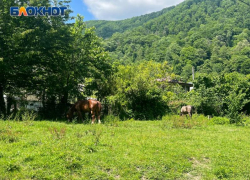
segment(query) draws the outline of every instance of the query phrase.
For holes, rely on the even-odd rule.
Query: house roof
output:
[[[156,79],[156,81],[161,82],[166,82],[167,80],[168,83],[179,84],[183,86],[193,87],[193,83],[191,82],[185,82],[179,81],[176,79],[172,79],[169,77],[166,78]]]

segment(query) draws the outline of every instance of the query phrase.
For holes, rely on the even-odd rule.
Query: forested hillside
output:
[[[106,48],[110,53],[113,61],[117,61],[123,64],[145,60],[153,60],[159,62],[168,61],[173,68],[175,73],[180,75],[186,80],[191,77],[191,67],[194,66],[199,73],[228,73],[236,71],[245,74],[250,74],[250,40],[249,35],[250,19],[249,6],[237,0],[187,0],[156,18],[148,21],[141,26],[128,30],[123,33],[116,33],[110,38],[106,40]],[[97,32],[99,30],[97,25]],[[245,0],[247,3],[249,0]]]
[[[126,31],[126,30],[130,30],[140,26],[147,22],[164,14],[174,8],[174,5],[173,7],[165,8],[162,10],[158,12],[155,12],[137,17],[135,17],[128,19],[117,21],[96,20],[94,20],[85,22],[89,28],[90,27],[95,26],[97,35],[104,38],[104,39],[107,38],[111,37],[114,33],[118,32],[122,33]]]

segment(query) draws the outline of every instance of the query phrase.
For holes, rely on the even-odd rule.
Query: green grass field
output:
[[[136,121],[132,120],[120,122],[113,120],[99,125],[81,124],[60,122],[42,121],[6,121],[0,120],[0,179],[94,179],[202,179],[250,179],[250,128],[233,125],[214,125],[204,118],[194,118],[190,120],[167,117],[161,121]]]

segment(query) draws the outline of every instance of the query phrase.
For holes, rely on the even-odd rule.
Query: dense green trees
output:
[[[15,96],[21,97],[30,94],[34,94],[38,96],[43,103],[45,110],[55,110],[52,114],[59,117],[65,112],[66,105],[69,99],[76,98],[85,95],[92,95],[94,90],[97,98],[103,98],[104,94],[100,87],[104,88],[107,77],[111,74],[111,67],[107,54],[102,47],[101,41],[95,34],[93,28],[87,28],[83,21],[83,17],[77,16],[76,22],[73,26],[65,23],[69,18],[70,11],[67,11],[65,16],[51,17],[47,16],[27,17],[11,17],[9,13],[9,8],[14,5],[19,6],[26,6],[28,2],[30,6],[49,6],[56,5],[60,6],[67,5],[68,1],[56,1],[42,0],[29,1],[25,0],[15,1],[3,0],[0,9],[0,75],[0,113],[6,114],[3,98],[4,93],[8,96],[8,100]],[[85,89],[84,94],[78,89],[81,84]],[[56,104],[59,104],[56,111]]]
[[[110,52],[112,60],[121,62],[127,64],[143,60],[153,60],[159,62],[168,61],[173,68],[175,73],[182,76],[187,79],[191,78],[190,73],[187,73],[188,66],[193,65],[198,72],[205,73],[209,73],[213,72],[218,74],[223,73],[230,73],[236,71],[243,74],[249,74],[249,22],[250,14],[248,10],[249,6],[237,0],[188,0],[168,10],[160,11],[159,16],[145,22],[138,27],[132,23],[132,27],[128,28],[125,32],[118,30],[109,38],[105,40],[106,44],[106,49]],[[108,22],[108,21],[96,26],[98,31],[111,23],[125,23],[125,21]],[[100,34],[105,39],[108,36]],[[89,25],[95,25],[92,21]],[[246,0],[244,2],[250,2]]]
[[[249,111],[249,92],[248,88],[249,84],[248,76],[244,76],[250,74],[250,50],[249,46],[250,42],[249,19],[250,15],[249,11],[248,0],[243,1],[246,2],[231,0],[190,0],[186,1],[153,19],[146,22],[138,27],[134,26],[121,33],[118,29],[110,38],[105,40],[105,47],[110,53],[113,62],[118,62],[124,64],[129,64],[145,60],[147,61],[168,62],[173,68],[173,72],[181,76],[182,81],[191,81],[192,67],[193,65],[197,73],[195,84],[195,90],[190,93],[186,94],[181,93],[173,95],[171,104],[178,100],[179,104],[192,103],[197,107],[199,113],[218,115],[228,115],[233,123],[239,121],[241,111]],[[98,31],[107,24],[103,23],[102,25],[96,26]],[[124,23],[125,21],[119,21],[115,23]],[[104,38],[109,37],[104,35]]]
[[[250,97],[250,81],[249,76],[247,76],[234,72],[235,73],[223,74],[217,76],[204,74],[198,75],[194,83],[195,85],[195,90],[190,92],[188,96],[189,102],[195,106],[198,112],[198,113],[202,113],[208,115],[224,116],[225,115],[229,117],[232,123],[236,123],[240,121],[240,112],[249,113]]]
[[[87,26],[90,27],[94,26],[97,28],[96,31],[97,35],[103,37],[103,38],[107,38],[111,37],[114,33],[119,32],[121,33],[129,29],[132,29],[142,25],[150,20],[155,18],[169,11],[175,7],[168,7],[170,8],[166,8],[161,11],[148,14],[137,17],[134,17],[132,18],[119,21],[113,21],[97,20],[87,21]]]
[[[60,49],[58,45],[60,42],[64,42],[65,39],[61,38],[56,41],[57,36],[59,36],[67,38],[67,36],[61,36],[66,32],[65,28],[59,28],[68,18],[68,13],[65,17],[59,18],[50,18],[46,16],[34,18],[20,17],[11,17],[9,12],[10,6],[26,6],[28,2],[24,0],[20,1],[8,0],[3,0],[1,5],[0,22],[1,26],[0,31],[0,40],[1,46],[0,55],[1,59],[0,68],[0,88],[1,112],[5,113],[3,98],[3,92],[7,93],[9,97],[16,95],[21,96],[23,91],[36,91],[34,88],[39,86],[38,77],[42,75],[45,70],[43,67],[50,67],[54,59],[59,57],[54,54]],[[45,5],[50,5],[49,1],[46,0],[42,1],[32,1],[33,6]],[[64,46],[60,43],[61,50],[65,50]],[[60,4],[65,2],[59,1]]]

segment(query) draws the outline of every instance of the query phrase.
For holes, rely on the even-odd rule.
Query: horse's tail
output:
[[[101,103],[98,101],[96,101],[96,106],[95,111],[98,116],[101,112]]]
[[[101,112],[101,107],[102,109],[101,105],[102,104],[98,101],[97,100],[97,105],[99,113]]]

